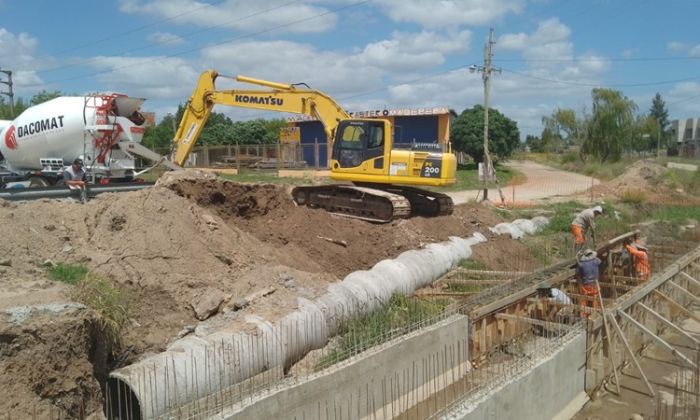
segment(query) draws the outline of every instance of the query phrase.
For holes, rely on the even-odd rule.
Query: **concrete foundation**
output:
[[[390,342],[311,377],[299,383],[288,385],[263,395],[258,399],[223,413],[220,418],[227,419],[271,419],[276,418],[313,420],[318,419],[360,419],[364,418],[383,419],[394,418],[418,405],[435,393],[453,384],[466,374],[469,369],[467,349],[467,318],[461,315],[454,315],[441,322]]]
[[[520,420],[562,419],[569,418],[580,409],[587,400],[584,390],[586,363],[586,335],[582,333],[563,345],[549,357],[545,358],[532,369],[516,376],[511,380],[492,390],[487,395],[477,396],[464,401],[444,418],[466,420],[497,419],[516,418]]]

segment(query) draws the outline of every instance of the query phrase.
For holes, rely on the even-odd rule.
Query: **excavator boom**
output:
[[[186,105],[184,114],[174,140],[176,152],[174,162],[182,166],[191,152],[215,104],[255,109],[302,114],[315,118],[323,122],[327,137],[332,140],[334,131],[339,121],[351,118],[333,99],[319,91],[304,89],[298,89],[292,85],[273,82],[238,75],[235,80],[271,88],[271,90],[216,90],[215,81],[219,75],[216,71],[211,70],[202,73],[196,88]]]

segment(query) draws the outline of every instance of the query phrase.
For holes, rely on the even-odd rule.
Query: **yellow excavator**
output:
[[[302,114],[318,119],[323,125],[329,142],[331,179],[346,182],[327,185],[295,187],[292,192],[293,198],[298,205],[325,209],[330,212],[374,222],[388,222],[394,219],[415,216],[433,217],[452,213],[453,201],[445,194],[423,189],[416,186],[442,186],[455,184],[456,158],[453,153],[415,150],[393,149],[393,127],[389,120],[352,118],[330,96],[301,84],[284,84],[240,76],[234,77],[237,81],[265,87],[270,89],[246,90],[216,90],[215,83],[217,77],[226,77],[211,69],[202,73],[192,95],[189,99],[174,139],[175,152],[174,160],[177,165],[183,166],[198,138],[214,106],[221,105]]]

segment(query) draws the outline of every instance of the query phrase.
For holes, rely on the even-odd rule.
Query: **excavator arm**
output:
[[[214,106],[218,104],[245,108],[302,114],[315,118],[322,122],[328,139],[333,139],[335,130],[339,122],[351,118],[333,99],[321,92],[310,89],[299,89],[295,85],[272,82],[238,75],[235,80],[271,88],[267,90],[216,90],[215,81],[220,75],[215,70],[209,70],[202,73],[192,95],[187,104],[181,121],[174,138],[175,154],[174,162],[182,167],[190,154]]]

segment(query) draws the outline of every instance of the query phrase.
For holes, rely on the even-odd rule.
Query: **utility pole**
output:
[[[492,167],[488,143],[488,120],[490,101],[490,81],[491,73],[495,71],[501,73],[501,68],[492,68],[492,55],[493,57],[492,47],[495,43],[494,39],[494,31],[491,27],[488,41],[484,49],[484,66],[471,65],[469,69],[472,73],[476,71],[481,72],[484,85],[484,139],[483,182],[484,182],[483,197],[484,201],[488,200],[488,181],[490,181],[493,174],[491,170]]]
[[[11,117],[14,118],[14,97],[13,88],[12,75],[12,71],[6,70],[1,70],[0,68],[0,72],[6,74],[9,80],[5,81],[0,80],[0,83],[8,85],[8,92],[4,92],[0,91],[0,93],[9,96],[9,105],[10,109]]]

